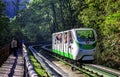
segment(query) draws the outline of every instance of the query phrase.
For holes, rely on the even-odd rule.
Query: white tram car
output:
[[[81,61],[90,60],[94,60],[95,50],[96,52],[96,46],[97,36],[95,30],[94,30],[91,28],[79,28],[77,29],[73,29],[65,31],[54,33],[52,35],[52,52],[53,52],[67,58],[74,60],[83,60]]]

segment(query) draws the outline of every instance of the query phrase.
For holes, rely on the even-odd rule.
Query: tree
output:
[[[10,31],[9,28],[8,23],[9,25],[9,20],[3,13],[3,11],[4,5],[2,1],[0,1],[0,38],[1,36],[0,41],[0,45],[2,45],[6,43],[9,39],[8,40],[9,35],[8,35]]]

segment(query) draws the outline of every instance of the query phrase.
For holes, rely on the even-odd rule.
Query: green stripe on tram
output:
[[[64,56],[68,58],[73,59],[73,55],[71,53],[65,52],[60,51],[55,49],[52,49],[53,52],[58,54],[62,56]]]

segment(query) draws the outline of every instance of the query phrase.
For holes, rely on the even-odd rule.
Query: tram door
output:
[[[68,32],[64,32],[64,36],[63,37],[64,41],[63,42],[64,54],[65,57],[68,57]]]
[[[72,53],[73,49],[72,44],[73,46],[73,36],[71,31],[69,31],[68,34],[68,51],[69,55],[68,53],[69,58],[72,58]]]

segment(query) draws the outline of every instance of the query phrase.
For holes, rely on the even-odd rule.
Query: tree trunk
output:
[[[53,29],[56,29],[54,30],[55,32],[58,31],[58,27],[56,19],[56,14],[55,7],[54,3],[51,3],[53,14],[53,19],[54,17],[53,22]]]

